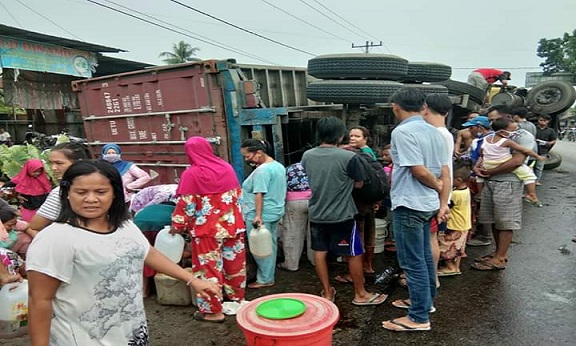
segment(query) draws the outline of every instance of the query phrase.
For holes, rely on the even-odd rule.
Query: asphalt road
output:
[[[407,297],[407,292],[401,288],[392,289],[389,300],[379,307],[355,307],[351,304],[352,286],[334,283],[341,317],[334,331],[333,345],[522,345],[576,345],[576,244],[570,241],[576,234],[576,192],[576,142],[559,142],[554,149],[563,156],[563,163],[558,169],[544,172],[543,185],[537,190],[545,207],[537,208],[525,204],[523,229],[515,233],[509,264],[505,270],[496,272],[480,272],[468,269],[472,259],[489,251],[489,247],[467,248],[468,258],[463,261],[461,276],[441,278],[441,287],[435,305],[438,311],[432,315],[432,331],[420,333],[396,333],[384,330],[381,326],[381,321],[402,316],[404,312],[391,306],[391,300]],[[157,346],[190,345],[220,345],[233,346],[245,344],[244,338],[234,319],[230,318],[223,324],[215,325],[193,321],[190,314],[195,310],[190,307],[167,307],[156,304],[153,298],[146,298],[146,305],[152,344]],[[277,272],[275,287],[259,290],[249,290],[246,298],[251,299],[264,295],[285,292],[298,292],[318,294],[320,290],[313,268],[304,260],[298,273]],[[377,256],[376,267],[380,269],[394,261],[393,254],[385,253]],[[28,345],[28,337],[13,340],[0,341],[0,345],[21,346]],[[346,270],[343,265],[332,264],[331,269],[334,274]],[[368,286],[370,290],[380,290],[381,287]]]

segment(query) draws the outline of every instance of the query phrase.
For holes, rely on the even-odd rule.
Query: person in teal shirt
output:
[[[274,282],[277,248],[277,226],[285,211],[286,184],[285,173],[285,167],[268,155],[270,148],[269,143],[252,138],[244,141],[241,145],[241,152],[246,163],[256,168],[246,179],[242,184],[243,196],[242,211],[247,224],[248,238],[250,237],[251,224],[262,224],[270,231],[272,238],[272,255],[265,258],[255,258],[257,269],[256,282],[249,284],[247,288],[259,288],[272,286]]]
[[[375,161],[377,160],[377,157],[373,150],[367,144],[370,137],[370,133],[368,129],[362,126],[356,126],[351,129],[349,133],[349,141],[351,146],[367,154]]]

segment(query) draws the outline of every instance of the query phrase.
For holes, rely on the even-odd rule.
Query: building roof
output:
[[[93,77],[97,77],[140,70],[148,68],[155,66],[156,65],[129,60],[121,59],[108,56],[100,55],[97,57],[98,65],[96,68],[96,72],[93,73]]]
[[[84,51],[98,53],[112,53],[127,52],[124,50],[80,41],[35,32],[12,27],[0,24],[0,36],[4,36],[13,38],[38,42]]]

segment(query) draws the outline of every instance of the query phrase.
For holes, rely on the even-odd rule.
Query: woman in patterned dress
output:
[[[234,301],[243,301],[245,293],[246,265],[245,240],[245,228],[238,200],[242,193],[236,174],[231,165],[213,154],[212,146],[203,137],[192,137],[185,143],[185,150],[191,165],[182,175],[176,192],[177,200],[172,219],[172,232],[181,233],[187,230],[191,235],[192,269],[195,276],[221,285],[227,298]],[[220,300],[210,299],[201,296],[196,298],[199,309],[194,315],[195,320],[222,323],[225,318]]]

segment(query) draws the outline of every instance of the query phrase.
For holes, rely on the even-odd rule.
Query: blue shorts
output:
[[[337,256],[357,256],[363,254],[364,251],[361,240],[358,233],[358,229],[355,220],[349,220],[344,222],[334,223],[310,223],[311,231],[311,248],[316,251],[325,251]]]

